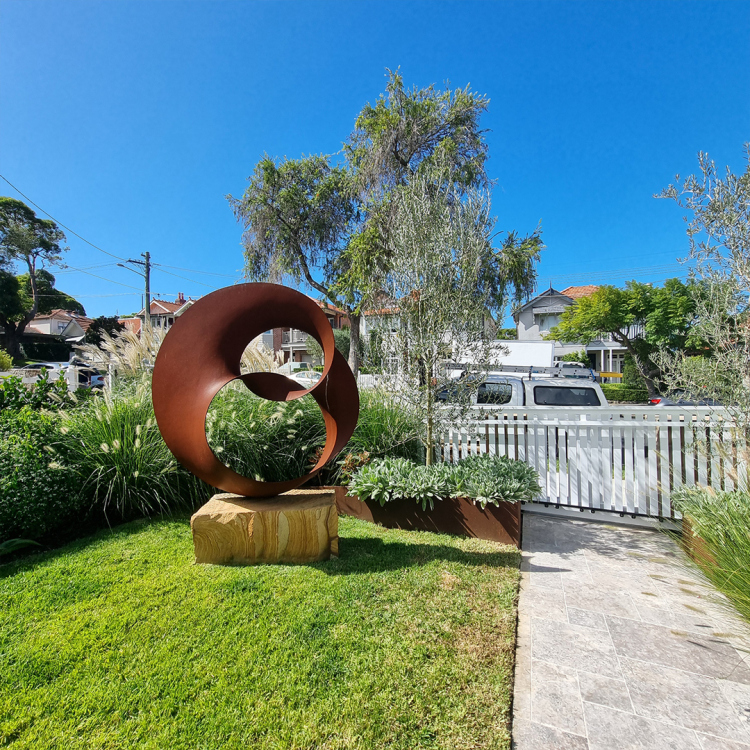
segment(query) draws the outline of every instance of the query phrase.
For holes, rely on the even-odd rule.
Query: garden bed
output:
[[[484,509],[467,498],[446,498],[435,502],[434,509],[424,509],[410,497],[388,502],[384,505],[372,500],[362,501],[356,496],[347,496],[345,487],[336,487],[336,502],[339,513],[371,522],[389,528],[430,531],[472,537],[521,547],[521,502],[504,502],[497,505],[487,505]]]

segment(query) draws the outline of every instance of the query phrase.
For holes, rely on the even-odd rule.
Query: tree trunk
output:
[[[434,429],[433,406],[431,375],[431,368],[427,374],[428,380],[426,387],[427,405],[426,446],[426,465],[432,465],[433,461],[433,437]]]
[[[361,316],[353,312],[349,312],[348,315],[350,322],[350,345],[348,363],[356,380],[359,370],[360,327]]]
[[[20,344],[20,338],[17,329],[17,324],[14,322],[1,321],[5,332],[4,337],[4,343],[8,353],[12,357],[15,362],[22,359]]]
[[[625,336],[617,334],[613,332],[612,335],[614,339],[620,343],[626,348],[633,359],[634,363],[645,382],[649,397],[652,398],[658,395],[658,390],[652,377],[649,370],[648,370],[633,346],[630,340]]]

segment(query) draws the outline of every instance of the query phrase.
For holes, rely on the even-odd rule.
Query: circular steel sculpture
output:
[[[359,397],[355,379],[344,357],[335,349],[332,329],[323,311],[313,300],[297,291],[276,284],[252,283],[223,288],[202,298],[177,319],[162,343],[153,372],[152,394],[156,420],[167,446],[180,463],[203,481],[223,491],[256,498],[273,496],[298,487],[319,472],[322,467],[345,446],[355,429],[359,410]],[[292,480],[280,482],[261,482],[242,476],[221,463],[208,445],[205,432],[205,420],[211,401],[223,386],[236,379],[241,380],[250,391],[263,398],[275,401],[292,401],[310,393],[321,408],[326,428],[326,441],[322,454],[310,473]],[[287,327],[302,330],[316,339],[323,349],[325,368],[319,381],[310,390],[278,373],[258,372],[241,375],[240,360],[246,346],[257,336],[270,329]]]

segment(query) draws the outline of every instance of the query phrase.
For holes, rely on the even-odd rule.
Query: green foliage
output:
[[[13,367],[13,362],[12,358],[4,349],[0,348],[0,372],[4,372],[9,370]]]
[[[614,402],[644,404],[648,402],[649,396],[648,391],[644,388],[633,388],[623,384],[609,384],[601,383],[602,391],[610,404]]]
[[[625,289],[604,285],[590,296],[581,298],[563,312],[560,323],[551,329],[548,335],[548,339],[587,344],[596,339],[611,335],[613,339],[627,349],[651,393],[655,393],[661,370],[655,361],[654,355],[661,348],[676,350],[692,349],[701,345],[694,331],[695,306],[692,283],[685,284],[678,279],[669,279],[662,288],[634,281],[627,283]]]
[[[743,617],[750,622],[750,494],[746,491],[723,492],[701,487],[682,487],[672,495],[673,506],[689,519],[693,532],[703,540],[713,560],[699,556],[697,561],[700,568],[710,581],[732,602]]]
[[[223,463],[239,473],[265,481],[282,481],[306,474],[316,462],[325,441],[325,427],[320,409],[310,396],[290,402],[272,402],[256,397],[241,385],[232,385],[222,389],[213,400],[206,420],[209,445]],[[372,457],[391,456],[419,457],[421,422],[413,412],[392,401],[388,396],[375,392],[361,393],[360,415],[355,432],[336,463],[323,470],[323,484],[337,484],[353,466]]]
[[[103,340],[103,332],[113,336],[118,333],[125,330],[125,326],[119,322],[118,316],[99,316],[93,320],[86,332],[84,338],[84,343],[89,344],[97,345]]]
[[[85,316],[85,308],[78,300],[64,292],[55,288],[56,279],[47,269],[36,269],[36,281],[38,296],[37,314],[44,314],[56,309],[70,311]],[[18,277],[20,287],[26,306],[30,307],[33,301],[33,295],[30,274],[26,273]]]
[[[79,391],[75,394],[70,395],[65,377],[56,375],[51,379],[47,370],[41,370],[37,380],[29,387],[24,385],[21,378],[16,376],[11,376],[0,381],[0,411],[11,410],[19,410],[26,407],[37,410],[41,409],[70,408],[79,402],[79,397],[85,397],[83,392]]]
[[[485,184],[486,178],[484,165],[489,153],[485,137],[479,126],[480,115],[488,109],[489,101],[485,96],[474,93],[469,88],[439,91],[432,85],[425,88],[405,89],[401,72],[389,70],[386,94],[380,96],[374,106],[368,103],[357,117],[355,128],[345,145],[347,159],[354,169],[359,188],[366,191],[378,191],[384,186],[402,184],[419,171],[444,170],[444,178],[466,187]]]
[[[496,334],[496,338],[500,340],[517,340],[517,328],[513,327],[514,328],[501,328],[497,329]]]
[[[362,467],[353,475],[348,488],[349,493],[358,496],[362,501],[373,500],[382,504],[400,499],[413,499],[425,509],[428,505],[434,509],[434,502],[450,497],[461,497],[470,499],[484,508],[488,503],[497,505],[501,502],[530,501],[540,492],[538,473],[526,463],[505,457],[483,455],[470,457],[456,464],[441,463],[428,466],[420,466],[408,460],[399,458],[378,460]]]
[[[242,748],[277,750],[296,748],[423,750],[509,747],[519,550],[491,542],[431,533],[387,530],[361,520],[339,518],[340,558],[307,565],[193,566],[193,546],[187,518],[141,521],[111,529],[56,550],[4,565],[0,583],[0,742],[18,750],[113,748],[148,750]]]
[[[572,352],[564,355],[561,359],[561,361],[566,362],[579,362],[585,364],[589,363],[589,356],[585,350],[583,349],[576,352]]]
[[[75,474],[54,448],[58,435],[56,417],[26,407],[16,410],[4,409],[0,411],[0,542],[20,537],[39,539],[72,522],[83,513],[85,507],[78,493]]]
[[[630,354],[626,354],[623,361],[622,381],[622,385],[632,389],[646,389],[646,384],[631,355]]]
[[[78,482],[80,494],[94,510],[112,520],[117,520],[195,506],[207,493],[205,486],[177,464],[160,435],[154,416],[150,388],[145,383],[134,383],[123,386],[109,397],[92,399],[76,409],[61,413],[60,436],[58,446]]]
[[[333,329],[335,347],[346,359],[349,355],[351,337],[349,328],[344,328],[340,329]],[[307,341],[307,351],[313,358],[323,360],[323,352],[322,348],[314,338],[310,336]]]

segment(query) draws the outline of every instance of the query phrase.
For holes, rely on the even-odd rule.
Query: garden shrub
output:
[[[526,463],[501,456],[482,455],[469,457],[455,464],[444,463],[422,466],[402,458],[377,460],[358,469],[353,475],[348,488],[349,493],[357,496],[363,501],[374,500],[382,504],[404,498],[413,499],[425,509],[428,505],[434,509],[434,502],[450,497],[467,498],[484,508],[488,504],[497,505],[502,502],[531,501],[540,491],[538,473]]]
[[[38,539],[73,521],[84,512],[83,502],[78,492],[76,474],[60,456],[55,454],[53,446],[58,436],[56,416],[31,409],[27,406],[16,410],[0,410],[0,542],[19,537]]]
[[[13,360],[10,354],[7,353],[4,349],[0,348],[0,372],[8,371],[12,368],[13,364]]]
[[[223,388],[213,400],[206,421],[208,443],[223,463],[239,473],[265,481],[282,481],[303,475],[315,464],[325,442],[325,426],[320,409],[310,396],[290,402],[271,402],[254,396],[241,383]],[[353,436],[336,461],[324,468],[318,478],[322,484],[338,484],[347,478],[356,467],[374,458],[396,456],[420,459],[422,450],[419,438],[422,423],[412,412],[377,391],[361,393],[359,420]]]
[[[633,388],[620,384],[601,384],[602,391],[609,402],[617,402],[643,404],[647,403],[649,398],[647,389]]]
[[[743,617],[750,622],[750,491],[728,492],[699,487],[682,487],[674,493],[672,500],[674,507],[689,519],[693,532],[703,540],[713,560],[703,557],[696,560],[706,577],[732,602]]]
[[[122,385],[112,395],[88,401],[78,408],[60,414],[60,431],[59,446],[77,479],[82,496],[94,510],[108,518],[120,520],[183,508],[192,508],[208,496],[207,487],[179,465],[166,446],[156,425],[149,382],[131,380]]]

